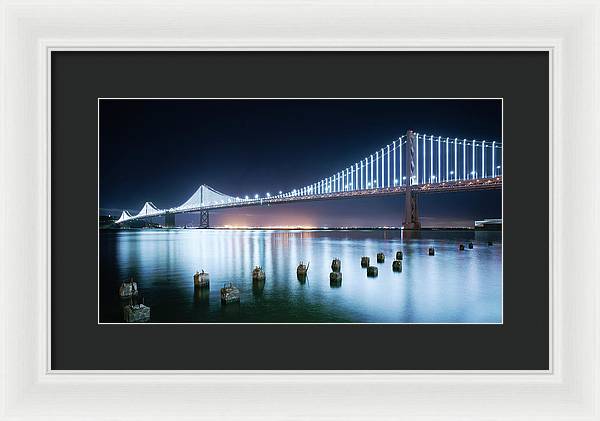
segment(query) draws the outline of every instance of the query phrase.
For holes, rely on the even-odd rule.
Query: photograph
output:
[[[98,98],[98,324],[503,324],[503,98]]]

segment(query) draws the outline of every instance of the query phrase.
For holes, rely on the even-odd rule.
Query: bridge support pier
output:
[[[175,226],[175,214],[169,214],[169,213],[165,215],[165,218],[164,227],[169,228],[174,228]]]
[[[209,228],[209,211],[207,210],[203,211],[201,211],[200,214],[199,228],[203,228],[204,229]]]
[[[405,219],[403,225],[404,229],[415,230],[421,229],[421,225],[419,220],[418,207],[418,195],[416,191],[411,191],[410,196],[406,196]]]
[[[404,229],[411,230],[419,230],[421,227],[418,214],[418,195],[416,191],[412,190],[412,185],[414,174],[415,163],[414,162],[414,140],[415,136],[412,130],[408,130],[406,136],[407,140],[406,157],[407,184],[405,196],[405,217],[403,225]]]

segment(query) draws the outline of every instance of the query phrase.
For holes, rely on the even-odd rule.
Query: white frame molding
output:
[[[600,246],[600,184],[594,170],[600,158],[600,2],[592,0],[488,0],[363,1],[177,0],[172,2],[129,0],[46,0],[0,0],[0,419],[254,419],[306,419],[533,420],[600,420]],[[550,181],[551,343],[552,369],[547,372],[57,372],[49,369],[48,353],[49,329],[50,234],[49,51],[65,49],[84,50],[477,50],[542,50],[551,52]]]

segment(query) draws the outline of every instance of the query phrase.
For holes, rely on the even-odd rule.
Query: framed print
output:
[[[69,265],[53,265],[54,276],[63,281],[52,284],[51,310],[62,326],[51,333],[51,368],[58,370],[86,369],[304,370],[394,370],[477,369],[549,370],[548,242],[547,188],[531,191],[511,177],[521,173],[547,173],[548,137],[549,52],[410,52],[406,51],[226,52],[94,52],[51,52],[52,107],[53,193],[55,210],[52,224],[65,240],[55,244],[52,260],[76,256]],[[126,361],[108,345],[126,336],[148,351]],[[169,76],[168,69],[181,69],[165,94],[141,96],[151,80]],[[421,67],[457,68],[456,75],[416,83]],[[256,343],[243,359],[235,358],[237,338],[251,336]],[[182,347],[163,349],[155,340],[157,327]],[[516,216],[524,196],[539,225]],[[461,341],[444,355],[435,352],[447,336]],[[318,342],[326,356],[341,347],[347,351],[330,360],[310,350]],[[525,229],[538,240],[534,250],[518,236]],[[82,284],[77,274],[93,269],[94,282]],[[526,272],[528,283],[517,282],[533,260],[539,270]],[[307,70],[323,68],[329,72],[316,79]],[[523,135],[529,141],[511,147],[510,139]],[[60,216],[76,206],[81,210],[68,220]],[[374,81],[360,86],[354,83],[359,74]],[[101,330],[81,331],[85,319]],[[99,188],[86,194],[79,193],[88,182]],[[226,69],[243,69],[233,82]],[[118,96],[107,96],[98,86],[109,86]],[[276,78],[296,81],[285,90]],[[350,166],[355,169],[358,186],[352,186]],[[87,128],[95,141],[81,142]],[[90,230],[69,230],[75,221]],[[117,69],[122,77],[103,81]],[[295,156],[312,156],[310,161],[297,161]],[[90,302],[77,298],[82,295],[96,298]],[[99,84],[86,83],[91,74]],[[200,347],[205,358],[194,357]],[[454,130],[460,135],[438,134]],[[208,341],[219,345],[202,347]]]
[[[600,419],[598,392],[598,249],[600,192],[594,177],[598,132],[598,4],[586,2],[524,3],[515,4],[432,2],[427,9],[409,3],[288,3],[182,2],[175,5],[87,2],[76,4],[54,0],[44,4],[3,2],[2,82],[0,162],[0,283],[2,291],[0,418],[5,419],[90,418],[323,419]]]

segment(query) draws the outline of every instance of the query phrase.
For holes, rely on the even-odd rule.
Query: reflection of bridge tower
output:
[[[405,195],[405,219],[403,225],[404,229],[408,229],[417,230],[421,228],[418,216],[418,193],[412,189],[414,169],[415,169],[414,156],[414,144],[413,144],[415,136],[412,130],[408,130],[406,136],[406,173],[407,183]]]

